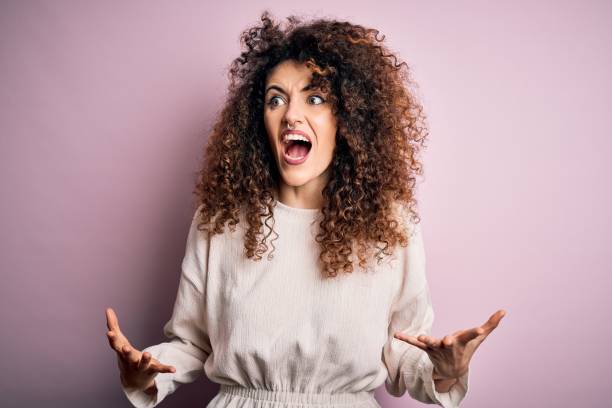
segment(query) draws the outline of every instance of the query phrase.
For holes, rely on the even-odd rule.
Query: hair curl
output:
[[[329,100],[337,120],[336,146],[331,164],[329,181],[322,192],[324,203],[321,211],[323,216],[316,240],[320,245],[324,276],[335,277],[339,271],[351,273],[354,269],[351,256],[355,242],[359,245],[357,252],[360,267],[365,268],[372,244],[376,244],[378,261],[390,254],[398,243],[405,247],[408,243],[408,234],[395,210],[397,204],[408,210],[411,222],[420,223],[415,195],[416,176],[424,173],[418,157],[428,134],[422,107],[410,89],[410,85],[417,85],[411,80],[408,67],[382,43],[385,37],[377,38],[380,31],[344,21],[319,19],[304,24],[298,16],[289,16],[284,27],[273,19],[267,10],[260,16],[261,24],[244,30],[241,36],[241,44],[246,47],[232,63],[229,70],[229,90],[226,102],[212,128],[204,153],[204,162],[194,191],[200,211],[198,229],[214,234],[223,232],[227,221],[233,232],[243,213],[248,226],[245,230],[244,241],[246,256],[257,261],[268,249],[266,242],[272,231],[274,200],[273,191],[279,181],[279,172],[268,144],[263,117],[266,74],[280,62],[290,59],[307,64],[313,72],[311,82],[315,88],[331,90]],[[262,216],[269,231],[264,237]]]

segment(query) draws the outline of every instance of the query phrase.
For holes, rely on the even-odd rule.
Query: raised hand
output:
[[[470,361],[475,351],[478,347],[485,339],[498,325],[501,319],[506,315],[505,311],[500,309],[492,315],[483,325],[468,329],[457,331],[450,335],[446,335],[441,339],[426,335],[410,336],[398,332],[394,334],[395,338],[402,340],[427,352],[434,366],[433,376],[434,380],[445,380],[456,379],[465,374],[468,370]]]
[[[106,334],[111,347],[117,354],[121,382],[124,387],[142,390],[150,394],[158,392],[154,380],[158,373],[176,372],[175,368],[171,366],[162,364],[147,352],[143,353],[132,346],[124,334],[120,330],[118,319],[112,308],[107,308],[106,312],[107,326],[109,330]]]

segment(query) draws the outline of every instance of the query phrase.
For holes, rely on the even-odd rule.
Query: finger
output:
[[[423,335],[421,335],[416,338],[429,346],[431,348],[435,348],[440,347],[441,343],[440,340],[435,338],[431,336]]]
[[[122,344],[120,344],[118,337],[118,335],[113,331],[108,331],[106,334],[108,340],[110,345],[116,352],[120,353]]]
[[[112,308],[107,308],[106,310],[107,326],[109,329],[118,333],[121,333],[117,316]]]
[[[424,343],[418,340],[416,337],[402,334],[403,333],[395,333],[394,337],[400,340],[407,342],[412,345],[424,350],[428,348],[427,344]]]
[[[502,309],[500,309],[491,315],[487,321],[481,327],[488,333],[489,333],[498,326],[498,325],[502,318],[506,315],[506,311]]]
[[[175,367],[166,365],[163,365],[161,371],[159,372],[166,373],[175,373],[176,371]]]
[[[454,335],[447,335],[442,339],[441,344],[442,347],[448,348],[452,347],[455,343],[456,339],[456,336]]]
[[[466,344],[470,341],[479,336],[485,333],[485,329],[481,327],[477,327],[469,329],[463,331],[456,336],[456,339],[464,344]]]
[[[128,345],[126,345],[122,347],[122,349],[123,355],[127,362],[129,362],[132,367],[136,368],[140,357],[139,353],[132,347]]]
[[[132,346],[125,336],[114,331],[109,331],[106,333],[109,343],[114,350],[119,353],[122,353],[122,348],[127,345]]]
[[[130,343],[126,341],[125,337],[120,335],[113,331],[108,331],[106,334],[110,345],[116,352],[121,354],[122,352],[122,347],[129,344]]]
[[[139,362],[137,368],[140,371],[144,371],[149,368],[149,367],[151,363],[151,354],[148,352],[143,352],[142,354]]]
[[[175,373],[176,371],[175,367],[169,365],[161,364],[160,362],[156,361],[157,362],[152,362],[151,366],[149,367],[160,373]]]

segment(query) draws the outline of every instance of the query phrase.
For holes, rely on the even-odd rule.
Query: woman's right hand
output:
[[[147,352],[143,353],[132,346],[119,327],[118,319],[112,308],[107,308],[106,312],[107,326],[109,330],[106,334],[111,347],[117,354],[120,373],[120,377],[122,385],[127,388],[135,388],[153,395],[157,390],[154,380],[158,373],[173,373],[176,371],[174,367],[162,364]]]

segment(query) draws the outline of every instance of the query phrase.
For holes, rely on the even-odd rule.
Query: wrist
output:
[[[432,380],[434,381],[435,388],[437,392],[447,392],[455,385],[458,380],[459,379],[453,378],[449,379],[436,379]]]
[[[452,387],[458,380],[458,378],[451,378],[440,376],[437,371],[435,365],[432,373],[432,377],[437,392],[448,392]]]
[[[153,395],[157,394],[158,389],[157,389],[155,381],[153,379],[153,382],[148,387],[144,389],[144,392],[148,395]]]

